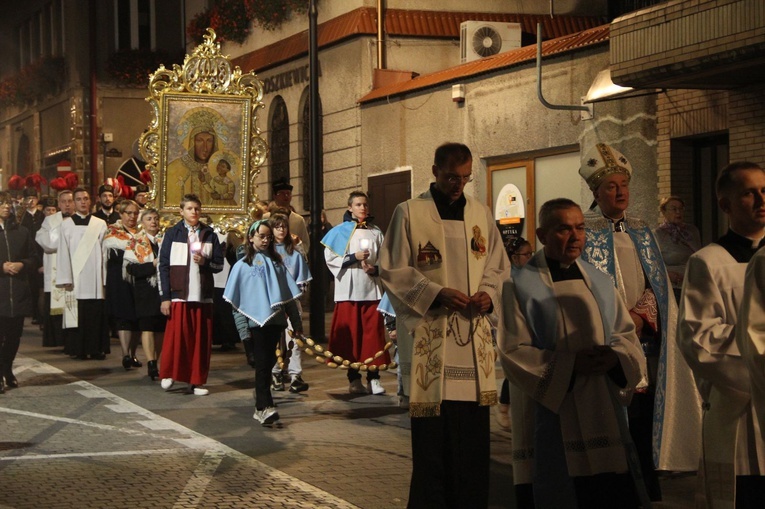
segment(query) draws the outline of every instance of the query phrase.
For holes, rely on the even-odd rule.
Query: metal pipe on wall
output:
[[[386,67],[384,47],[384,34],[383,30],[384,22],[383,0],[377,0],[377,69],[385,69]]]

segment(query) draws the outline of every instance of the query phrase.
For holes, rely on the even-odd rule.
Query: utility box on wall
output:
[[[478,21],[467,21],[461,23],[460,40],[460,59],[461,63],[469,62],[513,49],[521,47],[521,27],[519,23],[509,23]]]

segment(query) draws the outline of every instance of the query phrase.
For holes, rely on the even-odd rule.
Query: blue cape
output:
[[[232,268],[224,291],[223,298],[232,305],[234,309],[241,313],[261,327],[266,324],[275,316],[282,311],[282,305],[300,297],[301,293],[295,281],[289,275],[286,268],[283,264],[275,265],[271,259],[261,253],[257,253],[252,261],[252,265],[248,265],[242,258]]]
[[[305,259],[299,251],[293,250],[292,256],[288,254],[284,245],[282,244],[275,244],[275,249],[282,257],[283,262],[289,273],[298,285],[303,285],[308,283],[313,278]]]

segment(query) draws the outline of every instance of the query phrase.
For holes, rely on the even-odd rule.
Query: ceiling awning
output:
[[[611,100],[633,97],[658,93],[660,90],[652,89],[637,89],[630,87],[623,87],[612,82],[610,67],[599,72],[596,76],[585,97],[584,102],[586,104]]]

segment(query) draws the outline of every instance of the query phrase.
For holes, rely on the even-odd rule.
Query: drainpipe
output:
[[[384,49],[384,38],[383,29],[384,19],[383,0],[377,0],[377,69],[385,69],[386,67]]]
[[[98,151],[99,141],[98,136],[97,103],[98,98],[97,91],[97,73],[96,69],[97,61],[97,39],[96,35],[97,23],[97,13],[96,15],[97,4],[96,0],[89,0],[89,47],[90,97],[90,175],[91,182],[90,189],[90,194],[93,202],[95,203],[95,193],[99,187],[98,170]]]
[[[549,103],[544,97],[542,91],[542,28],[541,23],[537,23],[537,49],[536,58],[537,80],[537,92],[540,102],[548,109],[560,110],[579,111],[588,112],[591,118],[593,112],[592,105],[557,105]]]

